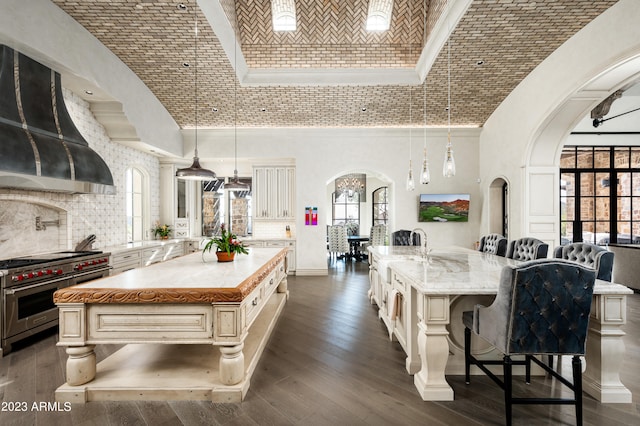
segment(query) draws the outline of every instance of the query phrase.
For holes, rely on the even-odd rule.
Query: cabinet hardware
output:
[[[258,304],[258,299],[257,297],[252,301],[252,305],[255,306]]]

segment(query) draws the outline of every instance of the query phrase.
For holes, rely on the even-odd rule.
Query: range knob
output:
[[[37,276],[40,277],[44,275],[45,273],[45,271],[41,270],[37,272]]]
[[[50,275],[54,272],[50,269],[47,269],[46,271],[46,275]]]
[[[83,265],[81,264],[79,264],[75,266],[74,269],[78,271],[81,271],[83,269]]]
[[[28,272],[30,273],[26,274],[28,279],[34,278],[34,273],[32,272]]]
[[[12,276],[12,281],[16,282],[17,281],[22,281],[24,279],[22,275]]]
[[[59,269],[55,271],[55,274],[60,275],[62,275],[63,271],[62,269]]]

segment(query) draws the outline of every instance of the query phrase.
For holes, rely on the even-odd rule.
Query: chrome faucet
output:
[[[427,237],[426,233],[423,229],[419,228],[414,228],[411,232],[409,237],[411,245],[414,245],[414,241],[413,237],[415,233],[416,234],[420,235],[420,245],[421,249],[420,250],[422,257],[426,257],[428,253],[427,244]]]

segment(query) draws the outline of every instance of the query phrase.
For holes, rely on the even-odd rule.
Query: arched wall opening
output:
[[[636,24],[640,14],[637,3],[631,0],[621,0],[566,42],[529,74],[509,95],[486,122],[480,138],[480,173],[482,182],[487,182],[483,191],[487,201],[497,169],[510,183],[510,208],[509,239],[529,236],[539,238],[552,246],[559,245],[559,158],[567,137],[581,119],[598,104],[617,89],[640,77],[640,28]],[[491,227],[490,205],[486,202],[480,231],[488,232]]]

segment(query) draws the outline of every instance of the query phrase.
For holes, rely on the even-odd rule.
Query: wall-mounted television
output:
[[[470,194],[421,194],[419,202],[418,222],[468,222]]]

